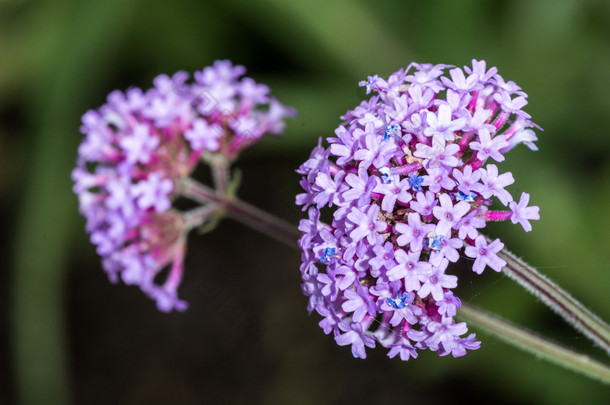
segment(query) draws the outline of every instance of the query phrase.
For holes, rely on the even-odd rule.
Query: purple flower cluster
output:
[[[473,60],[472,67],[456,68],[446,65],[414,64],[393,74],[386,80],[373,75],[359,85],[376,94],[343,116],[343,122],[327,140],[329,148],[319,144],[298,171],[304,192],[295,199],[309,214],[300,224],[301,236],[303,292],[309,297],[308,311],[318,311],[323,318],[320,324],[326,334],[333,333],[338,345],[351,345],[353,356],[365,358],[365,347],[374,347],[376,342],[389,349],[388,357],[399,355],[403,361],[417,356],[417,349],[428,349],[457,357],[481,346],[473,334],[466,335],[466,324],[453,321],[461,302],[451,291],[458,285],[458,277],[447,273],[448,265],[459,260],[461,251],[474,261],[472,268],[478,275],[487,267],[499,272],[506,263],[497,254],[504,247],[500,240],[489,242],[479,232],[488,221],[509,220],[531,230],[530,220],[539,219],[538,207],[528,207],[529,195],[523,192],[517,204],[505,187],[515,182],[510,172],[499,173],[497,166],[489,161],[503,162],[505,153],[521,142],[534,151],[537,138],[531,128],[538,128],[523,109],[527,95],[512,81],[504,81],[495,67],[487,70],[485,62]],[[492,197],[496,197],[508,210],[491,210]],[[334,207],[332,214],[322,212],[325,206]]]
[[[186,235],[190,229],[199,225],[212,213],[214,207],[201,207],[184,213],[173,207],[173,201],[183,193],[184,182],[201,160],[212,162],[220,160],[228,164],[236,158],[240,150],[256,142],[265,134],[278,134],[284,129],[283,119],[293,113],[270,95],[268,87],[244,76],[245,68],[227,61],[216,61],[214,65],[194,74],[194,82],[188,84],[189,75],[183,71],[172,76],[160,75],[154,79],[154,87],[146,91],[136,88],[110,93],[105,104],[98,109],[88,111],[82,118],[81,131],[85,136],[79,148],[76,167],[73,171],[74,191],[78,196],[80,213],[87,219],[86,228],[102,259],[103,266],[111,281],[116,282],[120,279],[126,284],[137,285],[154,300],[161,311],[184,310],[188,305],[177,297],[177,290],[182,278]],[[169,268],[167,275],[160,274],[165,268]]]

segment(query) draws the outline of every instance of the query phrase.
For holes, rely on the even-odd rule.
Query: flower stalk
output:
[[[252,228],[292,247],[298,248],[297,243],[300,236],[298,229],[291,224],[234,197],[228,196],[224,196],[207,186],[198,182],[191,178],[182,179],[181,192],[184,196],[202,204],[212,203],[218,206],[218,210],[223,212],[228,216],[251,227]]]
[[[212,171],[215,188],[219,193],[224,194],[226,191],[230,181],[229,165],[231,165],[225,157],[221,155],[219,155],[211,159],[210,164]]]
[[[505,342],[557,365],[561,366],[606,384],[610,383],[610,369],[607,365],[537,335],[532,332],[511,323],[487,312],[463,303],[458,316],[494,335]]]
[[[542,301],[565,320],[603,349],[610,354],[610,327],[561,288],[546,277],[504,248],[498,255],[508,263],[503,269],[504,273]]]

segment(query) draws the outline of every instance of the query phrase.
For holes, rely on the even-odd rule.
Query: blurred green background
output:
[[[509,223],[494,224],[487,231],[568,290],[604,319],[610,320],[610,210],[610,2],[605,0],[435,1],[341,1],[337,0],[185,1],[4,1],[0,2],[0,224],[2,228],[0,294],[0,403],[47,404],[165,404],[244,403],[265,404],[448,403],[597,404],[610,403],[610,388],[538,360],[480,332],[482,348],[461,359],[439,358],[427,351],[409,362],[387,359],[383,350],[370,351],[366,361],[353,359],[348,348],[338,346],[317,327],[318,317],[308,317],[299,282],[299,254],[227,219],[212,234],[191,236],[181,296],[191,304],[187,313],[163,314],[136,287],[110,285],[84,230],[69,178],[81,137],[78,130],[82,113],[103,103],[108,92],[133,86],[148,88],[156,74],[198,70],[224,57],[247,67],[249,76],[269,85],[280,101],[299,110],[299,118],[290,121],[283,139],[267,139],[237,162],[244,174],[240,197],[296,223],[302,214],[292,203],[299,186],[295,171],[319,138],[331,135],[342,114],[365,96],[356,83],[370,74],[387,75],[412,61],[464,65],[475,57],[498,67],[503,78],[516,81],[531,97],[526,109],[543,128],[537,153],[520,146],[501,166],[513,172],[517,183],[509,188],[515,197],[526,190],[543,215],[530,234]],[[608,362],[607,356],[507,278],[491,273],[461,280],[461,298]]]

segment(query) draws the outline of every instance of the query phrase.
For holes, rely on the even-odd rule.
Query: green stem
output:
[[[474,324],[499,338],[505,342],[550,362],[597,380],[605,384],[610,383],[610,368],[606,365],[591,358],[538,336],[532,332],[501,319],[494,315],[463,303],[457,315],[470,323]]]
[[[219,194],[225,194],[227,190],[230,181],[229,164],[224,157],[220,156],[219,158],[214,159],[210,161],[210,165],[212,169],[213,176],[215,188]]]
[[[507,266],[504,267],[503,272],[541,300],[570,324],[610,354],[610,327],[599,318],[577,301],[564,290],[521,260],[505,248],[497,255],[507,262]]]
[[[183,213],[183,216],[185,223],[184,229],[185,227],[184,233],[187,233],[194,228],[198,227],[205,223],[210,218],[217,213],[218,207],[214,204],[208,204],[203,206],[202,206]]]
[[[202,204],[211,203],[218,204],[220,210],[224,211],[226,215],[253,228],[258,231],[266,234],[271,237],[292,247],[298,247],[297,242],[300,237],[300,231],[291,224],[257,208],[236,198],[228,198],[216,192],[210,188],[190,178],[182,180],[181,192],[184,196]]]
[[[509,344],[561,366],[602,382],[606,384],[610,383],[610,367],[589,357],[545,339],[529,331],[469,305],[463,302],[459,312],[460,317],[484,329]],[[200,184],[191,179],[186,179],[182,185],[182,194],[194,200],[203,203],[213,202],[221,206],[226,215],[246,224],[256,230],[274,238],[290,247],[298,249],[298,240],[302,234],[297,228],[287,222],[235,198],[226,198],[206,186]],[[516,259],[511,253],[503,255],[508,264],[506,271],[513,271],[519,274],[524,274],[532,275],[531,271],[525,271],[521,266],[527,267]],[[582,311],[582,306],[577,307]]]

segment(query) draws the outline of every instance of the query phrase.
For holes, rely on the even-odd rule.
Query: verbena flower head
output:
[[[253,144],[266,134],[279,134],[284,128],[283,118],[294,114],[270,95],[268,87],[244,76],[245,68],[227,61],[216,61],[214,65],[194,74],[194,82],[188,84],[189,75],[182,71],[171,76],[161,75],[154,79],[154,87],[146,91],[136,88],[110,93],[105,104],[96,110],[89,110],[82,118],[81,131],[85,136],[79,148],[76,167],[73,171],[74,191],[78,196],[80,213],[87,219],[86,228],[102,259],[103,266],[111,281],[137,285],[156,302],[159,309],[165,311],[186,309],[186,303],[178,298],[177,290],[182,278],[186,234],[212,214],[215,207],[201,207],[183,213],[172,205],[182,192],[183,183],[201,160],[232,162],[241,150]],[[159,274],[169,266],[167,275]]]
[[[451,292],[458,284],[458,278],[448,272],[449,264],[458,261],[461,252],[473,259],[472,270],[480,275],[486,267],[499,272],[506,263],[497,255],[503,246],[499,239],[489,243],[480,233],[487,221],[508,220],[521,224],[526,231],[531,230],[530,220],[539,219],[538,207],[528,207],[529,195],[524,192],[517,203],[505,188],[514,182],[511,172],[501,173],[493,162],[503,161],[505,153],[521,142],[536,151],[534,128],[538,128],[523,110],[527,96],[513,81],[505,82],[493,67],[487,71],[485,62],[473,60],[472,67],[456,68],[446,65],[414,64],[393,74],[386,80],[373,75],[359,85],[376,94],[343,116],[343,122],[327,140],[328,148],[319,144],[298,171],[304,192],[295,199],[309,214],[300,224],[301,236],[303,290],[309,298],[308,311],[316,310],[323,318],[320,324],[326,334],[332,333],[338,345],[351,345],[353,356],[365,358],[365,347],[374,347],[376,342],[389,349],[388,355],[406,360],[417,355],[417,349],[430,349],[442,356],[452,354],[455,358],[481,346],[463,323],[453,321],[461,301]],[[508,210],[490,210],[494,198]]]

